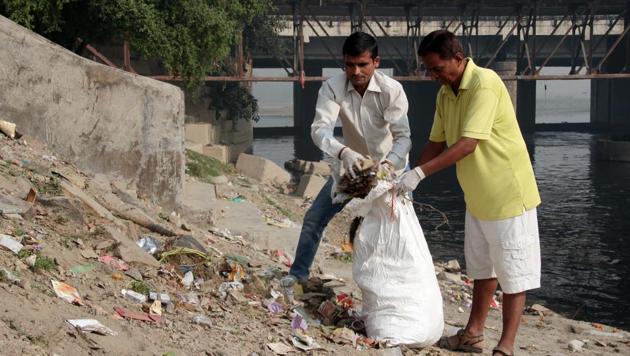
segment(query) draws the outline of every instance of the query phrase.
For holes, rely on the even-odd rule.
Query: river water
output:
[[[630,229],[630,163],[600,161],[596,159],[595,146],[598,134],[570,132],[537,132],[526,137],[543,203],[538,211],[542,259],[542,288],[529,293],[529,302],[537,301],[569,317],[610,324],[630,330],[630,308],[627,304],[630,300],[630,249],[627,245],[627,235]],[[463,266],[463,228],[465,207],[462,194],[452,168],[422,181],[414,196],[415,200],[429,204],[442,211],[448,216],[449,224],[435,230],[442,220],[440,215],[427,209],[417,212],[434,258],[442,260],[457,258]],[[257,138],[254,143],[254,153],[268,158],[283,166],[284,161],[295,158],[295,137]]]

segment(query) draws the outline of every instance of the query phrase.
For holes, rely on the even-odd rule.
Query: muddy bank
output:
[[[351,277],[351,253],[342,250],[342,243],[347,239],[348,215],[342,213],[333,221],[318,252],[312,282],[308,287],[294,292],[299,308],[294,310],[277,282],[287,271],[297,242],[301,219],[311,200],[289,195],[295,186],[277,187],[260,183],[241,175],[231,167],[210,162],[215,170],[211,177],[186,177],[184,210],[172,212],[149,203],[133,189],[104,177],[88,176],[28,137],[12,140],[0,135],[0,202],[2,209],[0,233],[23,246],[15,251],[0,248],[0,297],[3,301],[0,326],[3,353],[33,355],[51,354],[66,355],[101,354],[134,355],[267,355],[304,352],[299,348],[312,348],[311,354],[406,354],[451,354],[436,348],[421,350],[387,349],[349,330],[329,324],[318,310],[323,302],[330,301],[343,309],[349,300],[337,296],[347,294],[354,309],[360,310],[361,296]],[[517,353],[534,355],[568,354],[570,341],[585,354],[630,354],[627,333],[604,325],[573,321],[538,306],[523,315]],[[446,334],[465,323],[469,311],[471,284],[455,263],[435,262],[444,301]],[[500,295],[491,311],[486,332],[488,353],[496,343],[500,332]],[[116,335],[85,333],[69,325],[68,320],[94,318]],[[61,282],[75,288],[80,300],[70,303],[58,296],[51,281]],[[137,243],[143,239],[155,243],[157,252]],[[296,310],[307,323],[296,322],[300,331],[295,331]],[[157,292],[158,303],[151,301],[149,292]],[[142,297],[137,298],[124,291],[133,290]]]

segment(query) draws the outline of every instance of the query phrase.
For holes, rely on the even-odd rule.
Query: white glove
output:
[[[396,190],[402,193],[410,192],[416,189],[421,180],[427,177],[419,166],[415,168],[402,174],[396,184]]]
[[[345,147],[341,153],[340,157],[342,161],[345,170],[353,179],[356,178],[356,174],[354,170],[355,169],[359,170],[361,168],[360,163],[361,159],[362,160],[366,158],[362,155],[347,147]]]

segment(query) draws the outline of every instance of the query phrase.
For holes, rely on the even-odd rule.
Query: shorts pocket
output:
[[[516,278],[528,275],[529,271],[528,265],[530,254],[530,246],[533,241],[530,236],[523,236],[523,237],[501,242],[503,260],[503,269],[507,277],[512,278]]]

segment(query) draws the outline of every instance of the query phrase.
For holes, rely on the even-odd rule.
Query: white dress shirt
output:
[[[409,124],[407,115],[408,107],[408,102],[401,84],[397,81],[378,71],[375,71],[363,96],[358,93],[343,72],[325,81],[319,91],[314,121],[311,127],[311,135],[314,142],[324,153],[336,158],[340,150],[345,146],[365,156],[369,156],[377,162],[387,159],[392,162],[398,171],[406,166],[411,145]],[[344,145],[334,138],[334,128],[338,118],[341,119]]]

